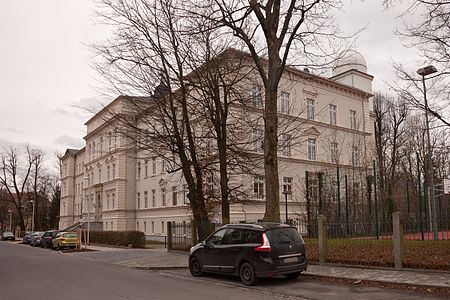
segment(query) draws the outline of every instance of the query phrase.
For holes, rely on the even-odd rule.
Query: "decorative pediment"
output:
[[[319,130],[313,126],[309,128],[304,131],[305,135],[312,136],[319,136],[321,134]]]

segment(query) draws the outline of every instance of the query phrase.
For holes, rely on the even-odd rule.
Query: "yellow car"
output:
[[[59,249],[67,247],[72,248],[76,248],[77,244],[79,243],[79,239],[77,233],[75,232],[59,232],[55,237],[52,242],[53,244],[53,249]]]

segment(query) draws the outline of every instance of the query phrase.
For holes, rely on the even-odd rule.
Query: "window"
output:
[[[150,192],[152,192],[152,207],[155,207],[156,205],[156,190],[154,189]]]
[[[95,151],[96,145],[94,140],[92,144],[92,150],[91,148],[92,152],[92,156],[94,160],[95,158],[95,153],[96,149]]]
[[[352,166],[357,166],[359,165],[358,148],[359,147],[352,146],[352,155],[351,159],[352,163]]]
[[[254,84],[252,88],[251,94],[252,106],[256,107],[257,108],[262,108],[262,87],[263,86]]]
[[[144,161],[144,175],[146,179],[148,176],[148,161],[146,158]]]
[[[222,240],[221,245],[237,245],[242,243],[242,231],[238,229],[229,229],[224,236]]]
[[[307,99],[307,119],[312,120],[314,120],[315,111],[314,110],[315,101],[312,99]]]
[[[107,166],[107,181],[111,180],[110,179],[110,166]]]
[[[115,179],[116,177],[116,173],[115,164],[112,164],[112,178]]]
[[[100,137],[99,151],[100,157],[103,153],[103,137]]]
[[[166,204],[166,189],[164,188],[161,189],[162,197],[162,206],[166,206],[167,202]]]
[[[162,158],[161,161],[161,173],[164,173],[166,170],[166,166],[164,158]]]
[[[102,176],[102,172],[101,168],[99,168],[98,173],[98,181],[99,183],[102,181],[102,177],[101,174]]]
[[[338,189],[337,180],[332,180],[331,185],[331,195],[334,202],[336,202],[338,194]]]
[[[155,226],[153,225],[155,225],[153,220],[151,223],[151,233],[154,233]]]
[[[112,209],[116,208],[115,207],[115,193],[112,193]]]
[[[206,244],[210,246],[216,246],[221,245],[222,241],[223,238],[228,229],[221,229],[212,235],[211,237],[206,240]]]
[[[356,111],[350,110],[350,128],[352,129],[356,129]]]
[[[189,203],[188,194],[189,191],[188,190],[187,184],[183,184],[183,203],[185,204]]]
[[[308,159],[311,160],[316,160],[316,139],[308,139]]]
[[[106,196],[108,197],[106,197],[107,199],[107,206],[106,204],[107,209],[110,209],[110,196],[109,192]]]
[[[254,178],[254,197],[257,199],[264,199],[264,176],[262,175],[255,175]]]
[[[139,222],[136,222],[136,230],[139,231]]]
[[[292,156],[291,155],[291,135],[287,134],[283,134],[282,137],[282,146],[281,144],[282,150],[282,155],[288,157]]]
[[[136,199],[137,203],[137,208],[140,209],[140,194],[138,191],[137,196],[137,201]]]
[[[162,233],[164,233],[165,232],[164,221],[161,222],[162,229]]]
[[[292,187],[293,177],[283,177],[283,192],[285,193],[292,194]]]
[[[263,139],[264,135],[263,130],[259,129],[254,129],[252,133],[252,149],[254,152],[261,153],[263,152]]]
[[[282,92],[281,95],[281,112],[287,114],[289,113],[289,98],[290,94],[286,92]]]
[[[156,168],[156,157],[153,157],[152,160],[152,174],[155,175],[157,173]]]
[[[331,162],[333,163],[337,163],[338,155],[338,144],[334,142],[332,142],[331,145]]]
[[[147,232],[147,223],[148,222],[144,221],[144,232]]]
[[[176,206],[177,204],[177,196],[178,198],[176,187],[174,187],[176,186],[172,187],[172,202],[173,206]]]
[[[330,118],[330,124],[332,125],[336,125],[337,123],[337,106],[335,105],[330,104],[329,106]]]
[[[148,208],[148,191],[144,191],[144,207],[147,208]]]
[[[141,161],[137,162],[137,179],[140,179],[141,175],[141,162],[139,162]]]
[[[108,148],[110,152],[112,149],[112,133],[110,132],[108,132]]]

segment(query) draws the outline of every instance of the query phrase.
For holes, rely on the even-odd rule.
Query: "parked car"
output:
[[[30,242],[31,238],[34,233],[35,232],[27,232],[24,236],[22,241],[24,245],[25,244],[30,244]]]
[[[46,231],[42,236],[41,244],[41,248],[52,248],[53,244],[53,240],[55,237],[60,231],[58,230],[48,230],[50,231]]]
[[[305,250],[304,240],[294,227],[288,225],[275,223],[258,223],[254,224],[229,224],[222,227],[202,242],[191,248],[189,259],[189,268],[192,275],[197,277],[209,272],[239,276],[245,285],[252,285],[257,284],[259,278],[283,275],[291,279],[297,278],[302,272],[307,270],[308,260]]]
[[[30,246],[34,246],[36,247],[40,246],[42,238],[42,236],[44,233],[45,232],[37,231],[36,232],[35,231],[31,237],[30,242]]]
[[[15,237],[13,233],[11,232],[3,232],[1,240],[3,241],[7,240],[11,241],[15,241]]]
[[[79,243],[79,239],[77,233],[75,232],[58,232],[52,242],[53,248],[58,250],[62,248],[68,247],[74,249],[77,245]]]

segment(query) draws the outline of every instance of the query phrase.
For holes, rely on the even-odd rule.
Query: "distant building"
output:
[[[308,193],[317,213],[318,174],[322,173],[327,192],[326,202],[330,205],[335,205],[337,184],[336,175],[337,164],[342,169],[341,174],[352,174],[352,195],[357,195],[354,201],[361,201],[365,196],[362,191],[373,154],[374,137],[373,132],[374,116],[372,110],[372,76],[368,74],[365,60],[357,51],[350,51],[337,61],[333,69],[333,75],[330,79],[315,75],[307,71],[288,67],[280,83],[278,108],[280,120],[290,120],[290,127],[295,133],[282,133],[280,138],[279,163],[280,191],[289,191],[288,204],[290,218],[305,218],[306,197]],[[125,139],[115,131],[109,120],[108,111],[122,111],[133,98],[119,96],[87,122],[86,146],[82,150],[67,149],[62,161],[60,229],[86,219],[89,206],[91,210],[91,220],[102,224],[103,230],[140,230],[149,235],[161,236],[165,234],[166,221],[188,222],[191,217],[185,184],[181,172],[169,173],[165,170],[165,162],[160,158],[142,151],[130,150]],[[248,198],[231,204],[231,222],[255,221],[263,217],[265,205],[264,184],[264,169],[252,175],[241,174],[239,180]],[[249,88],[254,106],[251,113],[261,116],[263,92],[256,81]],[[262,158],[262,128],[250,128],[255,138],[249,150]],[[281,218],[284,219],[285,195],[280,192],[280,204]],[[205,186],[209,189],[220,189],[212,178]],[[220,220],[220,209],[213,214],[213,221]],[[308,184],[304,181],[308,171]]]

